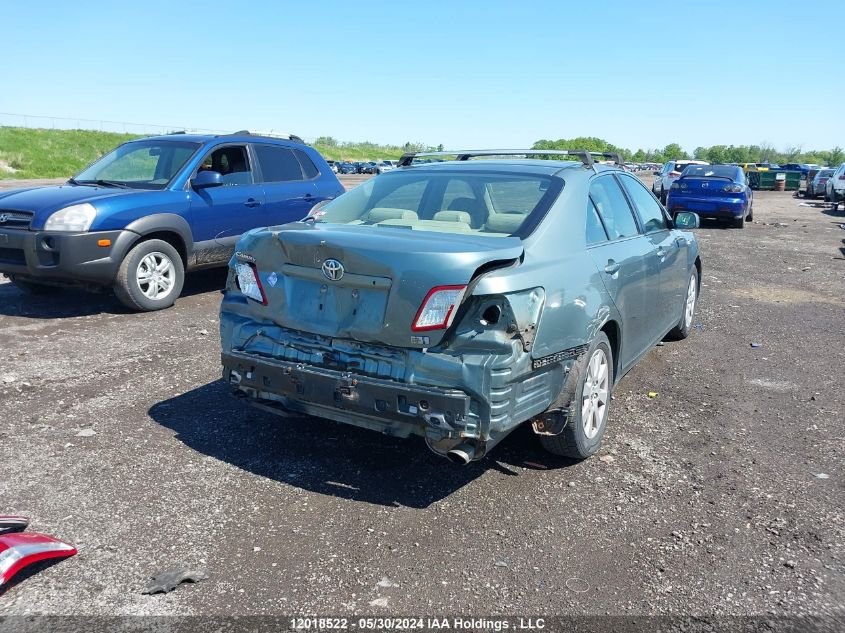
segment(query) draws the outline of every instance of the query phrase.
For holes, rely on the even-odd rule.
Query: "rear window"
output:
[[[835,170],[829,169],[824,169],[819,172],[818,176],[821,177],[829,177],[833,175],[834,171]]]
[[[465,169],[447,170],[428,170],[393,171],[367,181],[319,209],[315,222],[359,225],[375,228],[386,227],[403,229],[494,236],[527,235],[545,214],[563,187],[562,179],[540,174],[507,173]]]
[[[682,177],[707,177],[728,178],[732,180],[737,176],[737,168],[732,166],[706,165],[688,165],[682,173]]]

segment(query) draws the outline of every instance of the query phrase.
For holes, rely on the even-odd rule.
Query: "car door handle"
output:
[[[686,239],[682,237],[677,237],[674,242],[675,245],[680,248],[681,247],[685,246],[687,243]]]
[[[661,246],[657,248],[656,253],[658,257],[662,259],[663,258],[667,255],[667,251]]]
[[[620,268],[620,264],[611,259],[610,259],[604,269],[605,272],[610,275],[614,275],[618,272]]]
[[[251,208],[257,207],[261,205],[261,202],[253,198],[249,198],[245,203],[244,201],[244,206]]]

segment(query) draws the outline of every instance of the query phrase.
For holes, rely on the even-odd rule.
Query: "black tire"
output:
[[[182,290],[184,282],[184,267],[181,257],[175,248],[164,240],[152,239],[141,242],[132,248],[122,261],[118,271],[114,286],[115,295],[128,308],[139,311],[153,311],[171,307]],[[153,256],[157,261],[159,256],[166,257],[172,266],[172,276],[169,291],[160,298],[152,298],[146,295],[138,278],[141,264],[147,256]]]
[[[553,454],[574,459],[584,459],[594,454],[600,446],[610,415],[611,396],[613,385],[614,372],[613,357],[609,341],[604,332],[599,332],[592,342],[588,350],[574,368],[573,379],[577,380],[572,407],[573,415],[560,434],[552,436],[540,435],[540,442],[544,449]],[[603,351],[607,366],[607,384],[605,408],[603,419],[592,438],[587,436],[582,419],[582,405],[588,366],[591,360],[599,350]]]
[[[42,296],[55,294],[61,291],[60,287],[52,286],[14,277],[10,277],[12,284],[22,291],[26,294],[36,296]]]
[[[749,205],[749,206],[745,220],[749,222],[753,221],[753,200]]]
[[[687,284],[687,291],[684,297],[684,301],[679,322],[665,337],[670,340],[683,340],[689,336],[694,322],[695,312],[699,297],[700,283],[698,270],[694,267]],[[686,311],[691,286],[694,288],[695,295],[692,308],[692,313],[688,321]]]
[[[665,207],[667,203],[668,199],[668,194],[665,190],[661,190],[660,199],[660,201],[664,206]]]
[[[732,220],[730,225],[734,228],[743,229],[745,225],[745,218],[744,216],[739,218],[735,218]]]

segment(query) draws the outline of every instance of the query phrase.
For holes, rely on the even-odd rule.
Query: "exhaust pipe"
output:
[[[446,454],[447,458],[457,465],[467,465],[472,461],[476,454],[476,450],[474,446],[468,443],[461,443],[448,451]]]

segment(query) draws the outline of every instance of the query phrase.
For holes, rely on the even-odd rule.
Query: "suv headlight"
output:
[[[96,216],[96,210],[94,206],[88,203],[84,203],[67,207],[55,212],[47,219],[44,229],[48,231],[83,232],[87,232]]]

